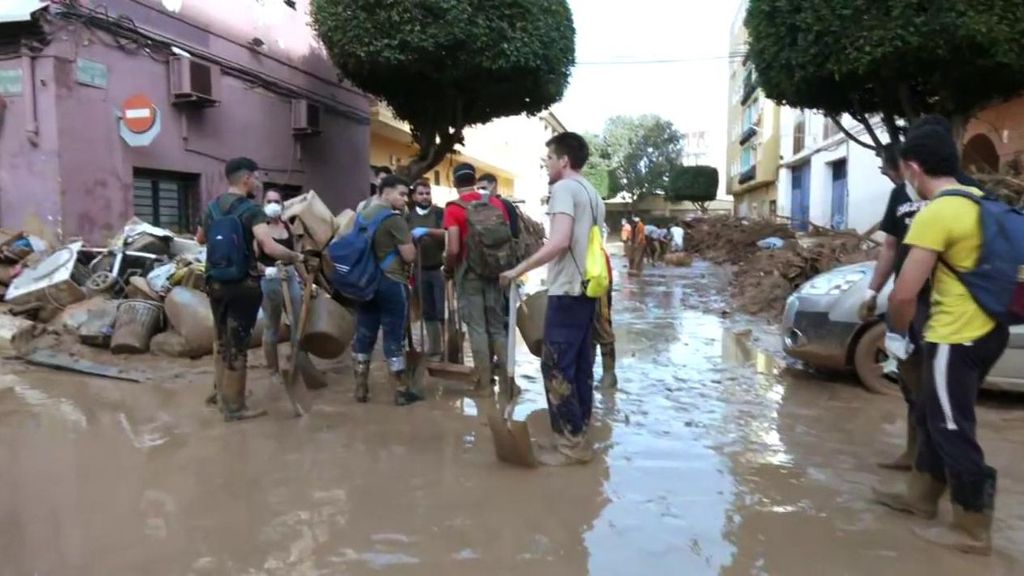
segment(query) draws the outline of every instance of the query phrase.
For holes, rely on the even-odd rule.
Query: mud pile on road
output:
[[[706,260],[735,267],[731,289],[734,302],[739,310],[745,313],[781,317],[786,300],[800,285],[817,275],[839,266],[873,259],[876,255],[873,244],[854,232],[834,232],[819,228],[810,234],[796,235],[787,224],[759,221],[752,221],[726,216],[718,216],[689,221],[686,241],[688,250],[692,250]]]

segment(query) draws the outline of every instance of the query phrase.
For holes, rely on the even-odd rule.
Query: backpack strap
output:
[[[364,230],[372,243],[373,239],[379,227],[384,221],[393,216],[400,216],[398,212],[392,210],[390,211],[385,211],[368,222],[362,219],[361,215],[357,215],[357,223],[359,223],[360,229]],[[397,247],[389,253],[379,264],[381,270],[386,270],[399,254]]]

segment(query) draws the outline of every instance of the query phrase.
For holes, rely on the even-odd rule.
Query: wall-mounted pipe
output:
[[[38,147],[39,143],[39,129],[36,99],[36,94],[34,68],[35,56],[28,54],[22,54],[23,97],[25,104],[25,125],[26,136],[30,144],[34,147]]]

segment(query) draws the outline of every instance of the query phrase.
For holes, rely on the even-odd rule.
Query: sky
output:
[[[563,101],[554,107],[554,112],[572,132],[599,132],[608,118],[617,114],[630,115],[654,113],[671,120],[681,132],[708,131],[713,162],[724,174],[727,130],[730,35],[731,27],[740,0],[570,0],[576,28],[576,66]],[[653,60],[684,60],[680,62],[654,64],[607,64],[611,62],[631,62]]]

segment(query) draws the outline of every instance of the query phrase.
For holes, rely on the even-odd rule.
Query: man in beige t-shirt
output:
[[[586,436],[593,404],[593,368],[594,360],[593,331],[597,300],[585,295],[582,283],[590,228],[595,225],[602,226],[605,218],[605,206],[596,190],[580,173],[589,157],[589,149],[585,140],[576,133],[561,133],[548,141],[547,169],[552,186],[548,210],[551,220],[549,239],[537,253],[501,277],[504,286],[533,269],[548,264],[548,298],[542,366],[552,428],[559,437],[557,448],[565,463],[582,463],[591,460],[593,453]]]

